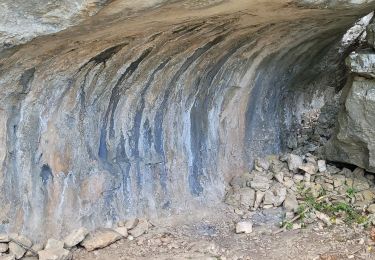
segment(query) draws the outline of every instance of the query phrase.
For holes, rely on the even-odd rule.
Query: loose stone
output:
[[[7,243],[11,240],[9,240],[9,235],[7,234],[2,233],[1,235],[0,233],[0,242],[3,243]]]
[[[336,188],[341,186],[345,184],[346,179],[345,176],[341,175],[336,175],[333,177],[334,183],[334,187]]]
[[[374,214],[375,212],[375,204],[371,204],[367,209],[368,212],[372,214]]]
[[[246,233],[247,234],[252,232],[252,226],[253,226],[252,222],[246,221],[241,222],[237,223],[236,228],[236,233],[238,234],[242,233]]]
[[[27,237],[15,233],[11,233],[9,236],[10,240],[12,240],[16,242],[17,243],[30,248],[32,245],[31,239],[30,241]]]
[[[5,254],[7,255],[2,255],[0,256],[0,260],[15,260],[16,259],[14,254]]]
[[[148,221],[145,219],[139,219],[139,221],[136,227],[130,230],[129,233],[130,234],[134,237],[136,238],[140,236],[148,231],[149,225]]]
[[[16,259],[20,259],[25,255],[26,251],[25,249],[14,242],[10,242],[9,245],[9,252],[14,255]]]
[[[318,160],[318,168],[320,173],[321,171],[321,173],[326,171],[327,170],[326,165],[326,161],[324,160]]]
[[[8,251],[8,247],[9,248],[7,243],[0,243],[0,253],[4,253]]]
[[[82,241],[83,241],[89,232],[86,228],[82,227],[71,232],[64,240],[64,244],[65,248],[71,248],[77,245]]]
[[[322,222],[328,226],[331,226],[332,224],[330,219],[329,216],[321,212],[317,211],[315,211],[315,213],[316,217],[322,221]]]
[[[122,236],[114,230],[106,228],[100,228],[88,234],[85,239],[81,242],[81,245],[87,249],[85,250],[92,251],[96,249],[97,249],[106,247],[113,243],[122,238]]]
[[[286,210],[288,211],[297,212],[298,210],[298,202],[296,196],[292,193],[288,193],[286,196],[285,200],[283,205]]]
[[[128,237],[128,232],[126,227],[120,227],[113,229],[120,234],[125,238]]]
[[[290,170],[294,172],[297,172],[300,166],[302,166],[303,162],[302,158],[300,156],[292,154],[289,154],[287,158],[287,161],[289,169]]]
[[[316,174],[318,169],[316,165],[312,163],[309,162],[309,163],[304,164],[300,166],[299,165],[299,169],[300,169],[309,174],[312,175]]]
[[[63,248],[64,246],[64,242],[51,238],[50,240],[49,238],[46,244],[45,249],[50,249]]]
[[[262,170],[260,171],[264,170],[267,171],[270,167],[270,163],[264,158],[257,158],[255,161],[255,166],[256,170]]]
[[[240,205],[246,207],[246,208],[253,207],[255,200],[255,190],[254,190],[250,188],[246,187],[247,188],[241,188],[238,192],[238,193],[240,196]]]
[[[63,248],[49,248],[51,249],[46,249],[38,252],[39,260],[68,260],[72,259],[72,255],[70,251]]]

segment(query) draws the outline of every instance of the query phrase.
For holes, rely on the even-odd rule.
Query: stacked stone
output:
[[[339,103],[337,98],[330,103],[326,103],[322,108],[318,109],[313,109],[305,113],[301,114],[300,125],[293,127],[289,134],[287,138],[287,147],[295,154],[299,155],[303,155],[307,153],[320,153],[319,148],[325,145],[334,133],[334,129],[337,116],[339,109]]]
[[[76,249],[78,246],[83,247],[88,251],[104,248],[112,244],[121,239],[126,238],[130,240],[139,237],[148,231],[150,224],[146,219],[133,219],[126,221],[122,221],[118,223],[117,227],[113,228],[99,228],[91,232],[90,232],[85,228],[80,228],[73,231],[66,237],[62,241],[52,238],[47,241],[45,245],[39,244],[33,244],[31,240],[22,235],[16,234],[0,234],[0,260],[13,260],[17,259],[34,260],[38,259],[43,260],[68,260],[72,259],[72,251]]]
[[[375,50],[375,24],[371,23],[367,28],[367,49],[360,49],[350,54],[346,61],[347,66],[350,70],[352,76],[344,91],[345,103],[339,114],[337,133],[328,144],[325,148],[325,153],[328,159],[353,164],[375,173]]]
[[[353,171],[346,168],[340,169],[333,165],[327,164],[325,160],[319,160],[313,154],[308,154],[301,156],[294,154],[289,154],[281,156],[269,156],[265,159],[257,159],[255,163],[255,169],[250,173],[246,173],[233,179],[230,184],[231,188],[228,192],[226,196],[225,202],[235,208],[235,212],[244,215],[248,212],[260,209],[266,209],[278,207],[283,207],[288,217],[292,219],[298,211],[300,205],[304,203],[304,199],[303,195],[306,191],[314,197],[319,199],[324,193],[328,199],[324,203],[343,202],[348,203],[360,211],[367,210],[369,214],[375,213],[375,206],[374,202],[375,196],[374,175],[366,173],[363,168],[357,168]],[[348,196],[349,190],[353,190],[353,196]],[[311,221],[322,216],[314,216],[313,214]]]

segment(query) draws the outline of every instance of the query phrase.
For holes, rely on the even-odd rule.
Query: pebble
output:
[[[236,232],[237,234],[244,233],[248,234],[252,232],[252,228],[253,226],[252,222],[246,221],[242,221],[244,222],[238,222],[236,225]]]
[[[319,172],[320,172],[322,173],[327,171],[326,162],[325,160],[318,160],[317,165],[318,163],[318,168]]]

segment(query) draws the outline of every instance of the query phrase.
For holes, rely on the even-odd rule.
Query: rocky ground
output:
[[[247,234],[234,234],[235,223],[241,219],[227,208],[222,210],[222,214],[208,214],[190,215],[188,222],[181,220],[168,225],[166,220],[158,226],[150,229],[148,233],[136,240],[122,239],[106,248],[89,252],[82,248],[76,249],[73,253],[73,259],[180,259],[373,259],[372,242],[369,232],[361,228],[352,228],[345,225],[335,225],[329,228],[320,229],[319,225],[312,225],[303,229],[291,230],[274,235],[275,231],[279,230],[275,224],[274,212],[270,210],[264,210],[253,217],[254,223],[253,233]]]

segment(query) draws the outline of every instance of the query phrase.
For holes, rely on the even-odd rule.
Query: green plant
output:
[[[281,227],[287,229],[287,230],[291,230],[293,227],[293,223],[289,221],[283,221]]]
[[[348,188],[346,192],[348,197],[350,198],[354,198],[354,197],[357,192],[354,188]]]
[[[323,189],[321,194],[325,194],[317,198],[313,196],[310,190],[306,190],[300,193],[303,200],[298,209],[298,214],[300,215],[300,219],[303,220],[308,212],[319,211],[324,213],[334,220],[339,216],[343,217],[344,222],[350,224],[355,223],[365,225],[368,221],[367,216],[363,215],[358,211],[350,204],[342,201],[336,202],[331,202],[323,200],[324,198],[328,199],[328,198]],[[350,198],[354,197],[356,192],[355,189],[349,188],[346,195],[349,199]]]

